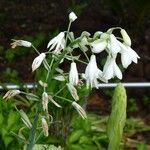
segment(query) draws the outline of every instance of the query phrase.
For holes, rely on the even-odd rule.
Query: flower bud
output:
[[[26,41],[22,40],[12,40],[15,42],[11,43],[11,47],[14,48],[18,46],[29,47],[31,47],[32,43],[31,45],[31,42]]]
[[[77,18],[76,14],[73,12],[72,11],[69,15],[69,20],[72,22],[76,20]]]
[[[122,36],[125,43],[126,44],[129,46],[131,46],[131,40],[129,36],[125,30],[123,29],[122,28],[120,32]]]
[[[86,113],[82,107],[74,101],[73,103],[72,101],[72,105],[77,111],[81,116],[83,119],[86,119],[87,117]]]
[[[49,100],[48,95],[46,92],[43,92],[42,97],[42,102],[43,110],[47,112],[48,112],[48,98]]]
[[[71,84],[69,82],[67,85],[69,91],[72,96],[76,101],[79,100],[79,96],[78,96],[76,88]]]
[[[46,56],[45,53],[41,53],[38,57],[35,58],[32,64],[32,72],[36,70],[41,64],[43,60],[44,60]]]

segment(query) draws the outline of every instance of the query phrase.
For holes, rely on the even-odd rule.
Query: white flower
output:
[[[83,119],[86,119],[87,117],[86,113],[82,107],[74,101],[73,103],[72,101],[72,105],[77,111],[81,116]]]
[[[73,98],[77,101],[79,100],[79,96],[78,96],[76,88],[70,83],[68,83],[67,86],[69,91]]]
[[[7,99],[6,100],[11,98],[21,93],[21,91],[19,90],[9,90],[3,97],[3,99]]]
[[[58,35],[51,40],[50,41],[48,44],[47,48],[51,48],[49,50],[50,52],[53,48],[54,49],[53,53],[55,54],[59,54],[62,49],[64,49],[65,45],[65,36],[64,32],[60,32]]]
[[[91,55],[91,57],[89,63],[86,68],[85,73],[86,84],[88,88],[90,85],[90,87],[94,87],[98,88],[98,81],[97,80],[101,71],[99,70],[97,66],[96,59],[95,55]]]
[[[49,98],[47,93],[45,92],[43,92],[42,97],[42,102],[43,110],[47,112],[48,112],[48,100]]]
[[[77,18],[76,14],[73,12],[72,11],[69,15],[69,20],[72,22],[76,20]]]
[[[42,128],[45,136],[47,137],[49,135],[48,130],[49,130],[47,122],[45,118],[43,116],[42,118]]]
[[[71,64],[69,75],[69,83],[71,83],[73,85],[77,85],[79,81],[78,73],[76,64],[77,63],[73,62]]]
[[[120,32],[126,45],[131,46],[131,40],[129,36],[125,30],[123,29],[122,28]]]
[[[108,80],[115,77],[115,76],[119,78],[120,79],[122,79],[122,73],[117,65],[115,61],[116,59],[116,57],[114,57],[108,56],[106,62],[104,66],[103,73],[103,77]]]
[[[36,70],[41,64],[42,62],[45,58],[46,57],[45,53],[42,53],[34,59],[32,65],[32,72]]]
[[[18,46],[29,47],[31,47],[32,43],[31,45],[31,42],[26,41],[22,40],[12,40],[15,42],[11,43],[11,47],[14,48]]]
[[[92,52],[95,53],[100,53],[101,52],[106,48],[107,44],[106,40],[101,40],[99,39],[91,43],[92,48]]]
[[[132,60],[135,64],[136,62],[137,64],[138,58],[140,58],[136,52],[130,47],[125,44],[123,44],[120,42],[118,42],[121,48],[121,52],[120,50],[121,56],[121,61],[124,68],[127,68],[132,62]]]
[[[112,34],[110,34],[110,38],[109,47],[108,47],[110,51],[113,55],[116,55],[121,49],[118,43],[118,41],[114,35]]]

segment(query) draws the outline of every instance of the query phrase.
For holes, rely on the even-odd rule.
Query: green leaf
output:
[[[21,116],[21,118],[24,124],[30,129],[32,126],[32,125],[28,117],[24,111],[22,110],[19,111],[19,112]]]
[[[69,143],[73,143],[79,140],[81,135],[84,133],[83,130],[78,130],[74,132],[73,131],[70,137],[69,138]]]
[[[122,137],[123,131],[124,125],[125,127],[126,116],[126,112],[127,98],[125,89],[122,84],[118,84],[118,85],[115,89],[112,101],[112,109],[111,114],[108,120],[107,131],[107,133],[109,140],[108,150],[119,150],[120,142]]]

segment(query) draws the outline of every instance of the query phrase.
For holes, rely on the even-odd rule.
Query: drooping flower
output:
[[[22,40],[15,40],[13,39],[14,42],[11,43],[11,47],[14,48],[18,47],[17,46],[30,47],[31,47],[32,43],[31,45],[31,42],[26,41]]]
[[[59,54],[62,49],[64,49],[65,45],[65,36],[64,32],[60,32],[58,35],[51,40],[49,42],[47,46],[48,49],[49,47],[49,51],[50,51],[54,49],[53,53],[55,54]]]
[[[48,130],[49,130],[48,124],[45,118],[43,116],[42,118],[42,128],[45,136],[47,137],[49,134]]]
[[[87,117],[85,110],[78,104],[74,101],[73,103],[72,101],[72,105],[77,111],[83,119],[86,119]]]
[[[76,14],[73,12],[72,11],[69,15],[69,20],[72,22],[76,20],[77,18]]]
[[[129,36],[125,30],[123,29],[121,29],[120,32],[123,38],[124,43],[129,46],[131,46],[131,40]]]
[[[101,72],[98,68],[97,66],[96,59],[95,55],[91,55],[91,57],[89,63],[86,68],[85,73],[86,84],[88,88],[90,85],[90,87],[94,87],[98,88],[98,83],[97,79],[99,78],[99,75]]]
[[[19,90],[9,90],[3,97],[3,99],[7,99],[6,100],[11,98],[21,93],[21,91]]]
[[[108,41],[99,39],[91,43],[92,48],[92,52],[95,53],[99,53],[103,51],[107,46],[107,42]]]
[[[125,44],[123,44],[120,42],[118,42],[121,48],[121,52],[120,50],[121,56],[121,61],[124,68],[127,68],[132,62],[133,61],[135,63],[137,63],[138,59],[140,58],[136,52],[129,46]]]
[[[114,35],[112,34],[110,34],[110,41],[108,47],[109,45],[108,49],[109,49],[111,54],[114,55],[116,55],[121,49],[118,43],[118,41]]]
[[[108,56],[106,62],[104,66],[103,73],[103,77],[108,80],[115,77],[116,75],[117,78],[122,79],[122,73],[119,67],[117,66],[116,61],[116,57],[114,57]]]
[[[41,64],[45,58],[46,57],[45,53],[42,53],[34,59],[32,65],[32,72],[36,70]]]
[[[78,84],[79,80],[78,74],[77,67],[75,62],[72,62],[71,65],[69,75],[69,83],[70,83],[75,86]]]

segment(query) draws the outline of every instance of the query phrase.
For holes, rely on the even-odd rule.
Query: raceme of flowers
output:
[[[42,99],[43,111],[46,111],[48,114],[48,103],[51,102],[57,107],[61,108],[61,106],[53,100],[53,95],[49,95],[46,89],[48,85],[47,80],[53,66],[53,62],[58,62],[58,64],[62,63],[66,59],[70,61],[70,69],[69,73],[64,73],[64,71],[58,68],[55,68],[55,73],[51,79],[53,80],[64,81],[69,92],[74,100],[71,103],[74,108],[75,108],[82,118],[86,118],[86,114],[84,110],[77,102],[79,98],[76,87],[79,86],[85,81],[87,88],[94,88],[92,87],[98,88],[100,82],[107,82],[111,79],[115,77],[122,79],[122,73],[116,61],[118,55],[121,55],[121,61],[123,68],[127,68],[132,62],[137,63],[139,58],[138,54],[131,48],[131,40],[129,36],[125,30],[119,27],[110,28],[105,32],[98,31],[92,36],[88,31],[83,31],[80,37],[75,38],[74,33],[69,31],[71,24],[78,18],[73,11],[69,15],[69,19],[70,23],[67,31],[63,31],[50,40],[47,46],[48,51],[40,53],[30,42],[22,40],[12,40],[14,41],[11,45],[13,49],[18,46],[31,47],[38,53],[38,56],[33,60],[32,67],[33,72],[37,70],[41,66],[42,62],[48,73],[47,74],[46,81],[44,82],[40,80],[39,82],[42,87],[43,85],[43,94],[41,95]],[[100,62],[99,62],[97,58],[97,54],[105,51],[106,56],[106,60],[104,65],[102,68],[98,68]],[[16,90],[11,90],[5,94],[4,98],[8,99],[14,96],[23,92]],[[45,136],[48,136],[47,130],[48,126],[45,118],[42,118],[42,124]],[[77,65],[78,63],[82,63],[86,65],[85,72],[79,73],[78,70],[79,69]],[[77,50],[75,49],[80,49],[82,54],[85,56],[86,60],[80,59],[81,55],[75,56],[73,52]],[[120,37],[114,36],[114,30],[120,30]],[[47,55],[51,55],[52,59],[51,64],[48,64],[47,59]]]

